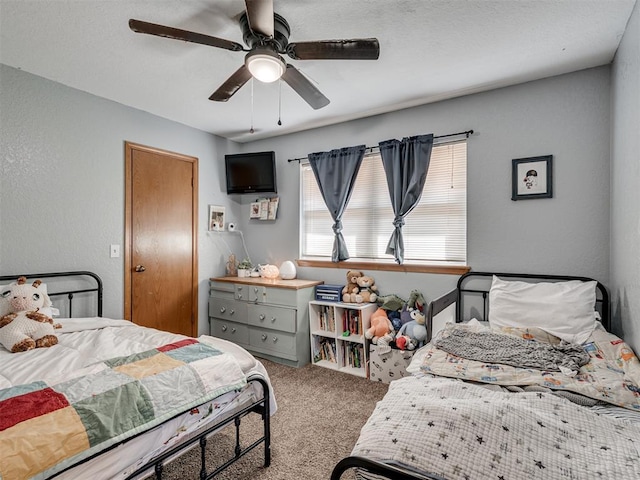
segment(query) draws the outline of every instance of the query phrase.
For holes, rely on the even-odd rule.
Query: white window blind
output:
[[[466,262],[466,141],[442,144],[433,146],[426,182],[420,202],[405,218],[403,232],[405,263],[416,262]],[[393,260],[393,256],[385,254],[385,249],[393,231],[393,214],[385,175],[380,156],[378,152],[365,155],[347,209],[342,217],[343,233],[351,259],[372,260]],[[301,258],[321,260],[330,259],[334,238],[332,227],[333,221],[322,198],[309,163],[301,165]]]

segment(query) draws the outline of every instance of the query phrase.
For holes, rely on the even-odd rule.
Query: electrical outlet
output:
[[[120,245],[115,244],[111,244],[110,247],[110,257],[113,258],[119,258],[120,256]]]

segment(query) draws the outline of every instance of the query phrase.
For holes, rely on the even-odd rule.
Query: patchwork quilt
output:
[[[150,429],[175,416],[232,390],[238,390],[246,385],[247,380],[236,360],[231,355],[196,340],[189,338],[130,355],[112,358],[56,378],[0,389],[0,480],[37,479],[46,478],[126,439]]]
[[[389,390],[363,428],[351,454],[399,463],[452,480],[486,479],[509,480],[532,479],[589,479],[634,480],[640,478],[640,426],[605,415],[601,415],[549,393],[506,393],[447,378],[421,378],[417,375],[391,382]]]
[[[640,412],[640,362],[630,347],[618,337],[600,327],[595,329],[583,347],[589,355],[589,362],[581,367],[579,371],[567,373],[529,368],[524,368],[495,363],[481,362],[460,357],[437,348],[431,342],[416,353],[408,370],[412,373],[419,371],[439,376],[497,385],[508,385],[525,386],[536,385],[558,391],[574,392],[587,397]],[[559,343],[559,339],[541,330],[533,328],[524,329],[504,328],[502,333],[540,342]],[[445,329],[470,329],[478,332],[489,331],[489,327],[482,325],[476,321],[472,321],[467,324],[449,324]]]

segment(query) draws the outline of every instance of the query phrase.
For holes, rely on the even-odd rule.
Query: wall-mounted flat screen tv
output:
[[[231,154],[225,155],[225,162],[227,193],[229,194],[262,192],[269,193],[277,193],[275,156],[275,152],[271,151],[269,152],[262,152],[235,154]]]

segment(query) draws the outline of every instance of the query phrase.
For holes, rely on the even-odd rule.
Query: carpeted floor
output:
[[[264,449],[261,445],[215,478],[221,480],[253,479],[258,480],[328,480],[335,464],[342,458],[349,455],[359,435],[360,430],[378,402],[386,393],[388,385],[312,365],[299,368],[293,368],[265,360],[261,360],[269,373],[276,397],[278,409],[271,419],[272,462],[270,467],[262,469]],[[199,479],[199,447],[164,468],[163,479],[172,480]],[[209,444],[207,455],[209,468],[220,463],[221,454],[226,460],[233,452],[235,429],[231,426],[213,437]],[[241,442],[244,446],[260,436],[262,424],[251,415],[242,420]]]

